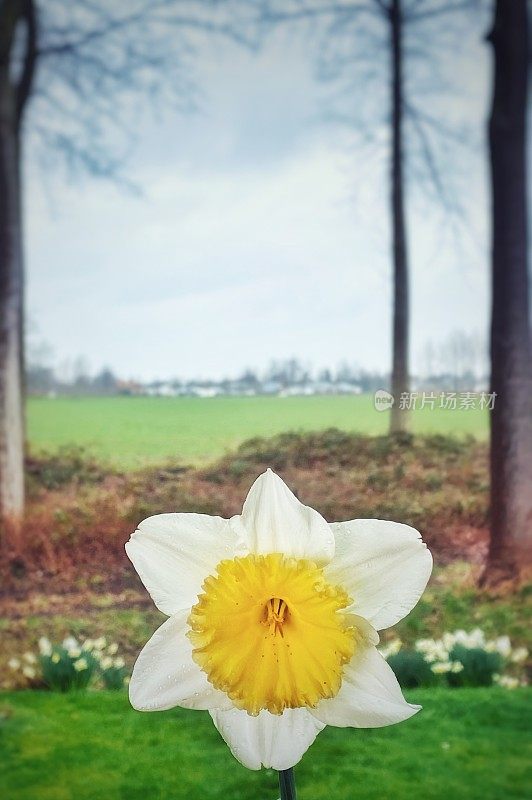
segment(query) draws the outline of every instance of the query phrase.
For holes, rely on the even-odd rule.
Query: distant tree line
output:
[[[186,379],[175,377],[150,381],[142,381],[120,377],[110,367],[105,367],[93,375],[80,368],[85,362],[81,358],[75,360],[72,365],[56,370],[51,366],[29,360],[26,371],[26,391],[32,396],[77,395],[192,394],[214,389],[219,394],[277,394],[290,389],[310,390],[314,393],[369,392],[388,386],[390,378],[386,373],[364,370],[348,364],[342,364],[335,368],[313,370],[295,358],[273,361],[267,369],[262,371],[248,368],[238,375],[217,380],[205,378]]]
[[[105,367],[92,377],[83,373],[69,379],[58,376],[52,367],[29,363],[26,370],[26,388],[29,395],[71,394],[76,395],[111,395],[119,393],[120,381],[111,369]]]
[[[438,342],[431,340],[426,342],[420,354],[420,364],[418,372],[418,381],[425,385],[445,389],[467,389],[486,388],[489,381],[489,370],[488,347],[485,338],[478,333],[455,330],[442,340]]]
[[[293,390],[309,391],[316,394],[341,393],[373,393],[379,389],[391,389],[392,381],[389,372],[365,369],[344,361],[335,367],[313,368],[296,357],[273,360],[265,370],[248,368],[238,375],[217,380],[201,378],[186,379],[175,377],[149,381],[127,379],[118,375],[109,367],[104,367],[92,375],[87,361],[82,357],[64,363],[55,369],[50,363],[50,349],[42,345],[28,348],[29,355],[26,370],[26,387],[29,395],[77,395],[196,394],[204,390],[214,390],[221,394],[277,394]],[[412,377],[412,385],[417,388],[445,389],[486,389],[488,382],[488,370],[486,344],[478,334],[457,330],[440,342],[428,341],[421,352],[419,373]]]

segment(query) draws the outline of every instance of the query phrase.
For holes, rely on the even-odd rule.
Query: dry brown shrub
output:
[[[256,439],[245,444],[207,469],[184,469],[178,464],[169,464],[128,475],[114,473],[106,476],[70,453],[65,467],[55,455],[52,463],[33,464],[30,501],[18,536],[7,528],[1,529],[0,574],[3,595],[25,596],[37,590],[58,593],[76,590],[115,591],[138,585],[123,548],[136,524],[148,515],[170,511],[192,511],[229,516],[239,512],[251,482],[269,466],[277,470],[302,501],[318,509],[329,521],[362,517],[378,517],[406,522],[420,529],[440,564],[460,558],[479,565],[485,557],[487,538],[487,447],[472,440],[456,440],[443,437],[366,437],[332,430],[313,434],[285,434],[269,439]]]

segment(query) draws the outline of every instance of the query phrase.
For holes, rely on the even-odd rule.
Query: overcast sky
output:
[[[314,79],[311,45],[292,36],[278,36],[256,57],[229,45],[206,48],[197,59],[196,76],[203,93],[202,112],[192,116],[162,115],[156,120],[144,113],[136,122],[137,142],[128,164],[128,175],[144,188],[142,198],[95,179],[68,181],[59,173],[44,176],[30,152],[26,172],[28,311],[33,339],[49,343],[56,365],[83,355],[94,371],[107,364],[123,377],[215,377],[235,374],[247,366],[265,368],[270,360],[295,356],[316,367],[333,366],[344,360],[368,369],[388,370],[390,359],[390,268],[385,163],[357,146],[355,137],[320,118],[331,87]],[[426,340],[440,341],[455,329],[484,332],[487,324],[486,196],[483,151],[469,153],[463,203],[466,221],[457,243],[439,209],[419,195],[409,197],[409,229],[412,260],[412,355],[415,369]],[[449,110],[449,117],[462,117],[481,139],[487,107],[488,51],[475,31],[460,62],[461,96]]]

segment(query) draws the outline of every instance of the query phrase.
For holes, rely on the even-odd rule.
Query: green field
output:
[[[183,800],[193,798],[230,798],[234,800],[275,800],[278,796],[275,771],[252,772],[240,766],[219,737],[207,713],[179,710],[144,715],[130,710],[125,693],[94,692],[64,695],[36,691],[0,694],[0,795],[10,800]],[[531,690],[474,689],[452,690],[410,691],[408,698],[425,706],[422,712],[404,724],[374,731],[326,728],[296,769],[299,800],[362,798],[366,800],[412,800],[417,797],[438,800],[522,800],[529,794],[531,745],[528,723],[532,709]]]
[[[83,446],[96,456],[120,467],[130,469],[146,463],[154,463],[170,458],[187,463],[202,463],[219,457],[245,440],[255,436],[268,436],[287,431],[321,430],[332,427],[369,434],[381,434],[387,431],[388,415],[374,410],[372,396],[316,396],[287,398],[271,397],[223,397],[208,399],[186,398],[129,398],[125,397],[30,399],[27,408],[28,435],[32,451],[54,451],[65,445]],[[413,432],[464,434],[485,438],[487,431],[487,413],[477,410],[455,411],[423,409],[412,413]]]

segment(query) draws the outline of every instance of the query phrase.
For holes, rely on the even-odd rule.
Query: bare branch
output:
[[[380,16],[380,12],[377,12],[367,3],[341,4],[332,3],[321,6],[300,7],[290,11],[275,11],[267,9],[262,11],[262,21],[268,23],[277,23],[310,19],[337,17],[342,17],[352,19],[358,16],[366,14],[372,17]],[[373,0],[377,5],[384,5],[378,0]]]
[[[31,124],[28,129],[48,165],[52,160],[67,167],[68,172],[88,171],[97,176],[106,176],[124,185],[126,181],[123,172],[135,141],[138,116],[143,113],[141,103],[152,111],[162,107],[183,113],[191,113],[200,107],[201,96],[194,78],[194,58],[203,39],[218,37],[252,50],[258,47],[258,29],[256,8],[246,0],[121,0],[114,3],[97,0],[10,0],[16,3],[32,3],[37,6],[39,27],[35,55],[38,65],[38,73],[31,111]],[[23,71],[23,58],[17,57]]]
[[[149,22],[153,23],[162,22],[166,25],[177,27],[184,30],[189,29],[228,37],[244,45],[251,46],[255,44],[254,40],[241,34],[236,28],[225,23],[217,24],[208,20],[190,16],[176,15],[165,15],[164,20],[158,20],[156,14],[157,4],[149,4],[139,12],[122,18],[110,20],[107,24],[89,31],[75,39],[66,40],[39,48],[38,54],[43,57],[79,51],[88,45],[102,39],[107,38],[118,31],[129,28],[140,23]],[[159,7],[168,5],[163,2]]]
[[[460,0],[459,2],[449,3],[424,11],[409,13],[405,14],[405,21],[408,23],[414,23],[443,16],[454,12],[473,8],[472,7],[472,0]]]
[[[99,19],[105,18],[105,23],[89,30],[78,36],[77,39],[65,40],[57,43],[39,47],[39,55],[43,56],[61,54],[67,52],[72,52],[80,49],[91,43],[109,35],[114,32],[128,27],[140,21],[145,18],[147,7],[145,6],[138,11],[125,17],[111,18],[100,9]],[[48,34],[68,35],[72,33],[71,28],[64,29],[56,28],[49,28]],[[96,13],[99,9],[95,9]]]
[[[432,129],[439,135],[443,136],[453,142],[467,148],[471,148],[471,142],[467,141],[466,137],[458,131],[447,124],[417,107],[410,102],[405,104],[405,111],[408,116],[417,118],[419,122],[425,124]]]
[[[411,106],[408,112],[408,116],[412,122],[418,136],[421,146],[423,155],[429,176],[436,194],[442,205],[448,212],[452,207],[442,181],[431,146],[430,142],[419,116]]]
[[[390,6],[385,3],[384,0],[373,0],[373,1],[378,7],[383,15],[388,16],[389,16],[391,10]]]

